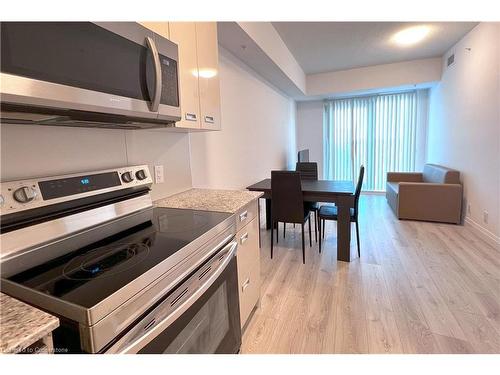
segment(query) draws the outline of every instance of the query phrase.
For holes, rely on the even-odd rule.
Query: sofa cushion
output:
[[[431,164],[425,164],[423,171],[423,181],[429,183],[437,183],[456,184],[460,184],[460,176],[459,171],[448,168],[442,166]]]
[[[387,182],[387,189],[390,189],[397,195],[399,191],[399,182]]]

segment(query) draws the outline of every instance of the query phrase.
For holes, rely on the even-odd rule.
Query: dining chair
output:
[[[354,208],[350,208],[350,222],[354,222],[356,227],[357,248],[358,252],[358,257],[360,257],[360,251],[359,228],[358,222],[359,206],[359,199],[363,182],[364,174],[364,167],[363,164],[360,168],[359,175],[355,192]],[[319,210],[318,214],[320,223],[319,234],[320,238],[319,243],[319,251],[321,254],[321,242],[324,237],[325,229],[325,220],[338,220],[338,213],[337,206],[332,206],[322,205]],[[321,229],[321,222],[323,227]]]
[[[304,227],[307,220],[309,224],[309,237],[310,247],[312,247],[310,214],[310,210],[305,209],[304,205],[300,173],[296,171],[271,171],[271,259],[273,258],[274,230],[276,224],[276,239],[278,244],[278,222],[301,224],[302,234],[302,248],[303,262],[305,265],[305,250]]]
[[[300,171],[301,179],[304,180],[318,180],[318,166],[316,162],[296,162],[296,171]],[[314,212],[315,220],[315,239],[317,243],[318,229],[318,225],[320,225],[318,218],[319,204],[318,202],[305,202],[306,207],[312,212]]]

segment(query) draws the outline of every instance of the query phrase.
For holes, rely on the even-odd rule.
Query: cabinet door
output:
[[[258,219],[255,218],[237,233],[236,238],[238,242],[237,261],[239,293],[241,327],[243,328],[260,297],[260,270],[259,233]]]
[[[198,59],[199,85],[200,95],[201,129],[218,130],[221,128],[220,109],[220,96],[218,54],[217,29],[216,22],[201,22],[196,24],[197,49]]]
[[[177,44],[179,48],[179,83],[182,120],[176,123],[176,127],[181,128],[190,128],[199,129],[201,126],[200,111],[200,102],[198,80],[198,68],[196,38],[196,28],[194,22],[170,22],[169,25],[171,40]]]
[[[169,27],[168,22],[155,22],[145,21],[143,22],[137,22],[140,24],[145,27],[162,36],[170,40],[169,35]]]

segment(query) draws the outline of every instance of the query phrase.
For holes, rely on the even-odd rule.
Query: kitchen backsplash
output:
[[[1,124],[1,167],[0,171],[1,181],[20,179],[28,177],[57,175],[92,170],[96,170],[136,164],[148,164],[152,173],[154,165],[164,165],[165,183],[153,184],[153,199],[161,198],[190,188],[192,183],[190,165],[189,138],[187,134],[175,133],[164,130],[147,130],[133,131],[100,129]]]

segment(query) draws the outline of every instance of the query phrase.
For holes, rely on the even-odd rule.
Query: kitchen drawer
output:
[[[236,212],[237,230],[238,231],[253,220],[254,218],[258,216],[258,200],[256,199],[251,202]]]
[[[258,219],[255,218],[236,234],[236,238],[238,242],[237,260],[238,276],[240,311],[240,318],[242,329],[260,297],[260,255],[258,234],[259,228],[258,223]]]

